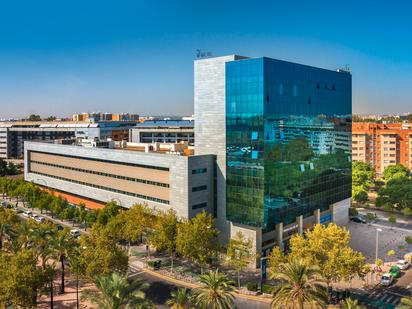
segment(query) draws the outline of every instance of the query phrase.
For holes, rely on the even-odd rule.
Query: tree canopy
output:
[[[349,245],[350,236],[348,231],[344,228],[331,223],[327,226],[319,224],[315,226],[313,230],[308,230],[304,236],[298,234],[293,236],[290,240],[290,253],[287,257],[278,249],[274,249],[270,255],[269,260],[269,272],[277,272],[279,264],[294,258],[302,258],[310,264],[319,266],[321,275],[329,282],[336,282],[340,280],[348,280],[357,275],[363,278],[364,274],[365,257],[359,252],[353,250]]]

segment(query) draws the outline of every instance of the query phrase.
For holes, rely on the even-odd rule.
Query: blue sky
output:
[[[407,1],[240,1],[178,1],[141,1],[67,0],[53,1],[0,1],[0,117],[23,116],[32,113],[61,116],[82,111],[134,112],[146,115],[161,114],[183,115],[193,113],[193,61],[198,48],[220,55],[232,53],[254,57],[265,56],[333,69],[349,63],[353,76],[353,109],[359,113],[390,113],[412,111],[410,90],[412,82],[412,20],[409,15],[412,7]]]

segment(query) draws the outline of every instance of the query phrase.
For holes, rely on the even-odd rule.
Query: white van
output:
[[[76,238],[80,237],[80,231],[77,229],[72,229],[70,232],[71,235]]]
[[[31,211],[24,211],[23,213],[23,217],[24,216],[28,218],[31,217],[32,213]]]

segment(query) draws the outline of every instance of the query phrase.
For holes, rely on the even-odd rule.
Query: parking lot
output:
[[[405,253],[412,251],[412,245],[408,250],[408,246],[405,240],[405,236],[412,236],[412,230],[402,228],[385,226],[378,224],[366,224],[351,222],[346,226],[350,232],[351,236],[350,244],[352,248],[363,253],[367,259],[367,262],[373,263],[375,261],[376,239],[377,228],[383,230],[379,232],[378,243],[378,258],[382,259],[386,262],[396,261],[403,258]],[[388,256],[387,253],[390,250],[394,250],[396,253],[392,256]],[[399,246],[404,246],[405,248],[399,248]]]

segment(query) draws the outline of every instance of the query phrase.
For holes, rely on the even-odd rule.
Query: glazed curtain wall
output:
[[[326,210],[330,204],[351,197],[351,164],[350,160],[351,134],[351,75],[267,58],[252,59],[228,62],[226,66],[227,185],[227,216],[230,221],[260,227],[267,231],[273,230],[278,222],[286,224],[292,223],[298,215],[311,216],[315,209]]]

